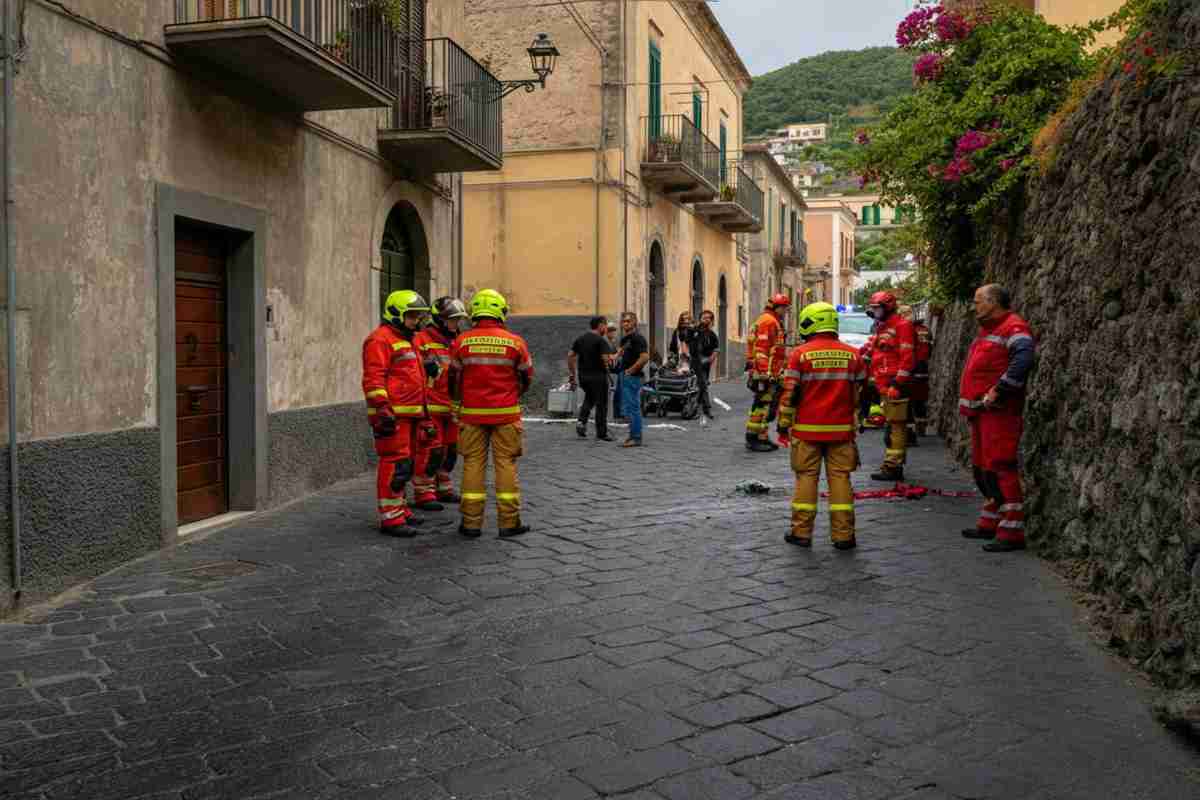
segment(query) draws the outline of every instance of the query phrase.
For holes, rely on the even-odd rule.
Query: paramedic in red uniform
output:
[[[1018,448],[1023,428],[1023,413],[1027,379],[1035,358],[1035,342],[1028,324],[1010,309],[1011,297],[1007,290],[995,283],[978,288],[974,298],[974,307],[980,330],[969,351],[960,384],[960,413],[968,418],[972,433],[972,450],[975,479],[986,501],[976,527],[962,531],[966,538],[992,540],[982,547],[988,552],[1007,552],[1025,549],[1023,495],[1018,459]]]

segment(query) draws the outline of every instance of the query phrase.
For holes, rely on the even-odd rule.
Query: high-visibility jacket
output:
[[[532,380],[534,374],[532,360],[526,343],[523,338],[504,327],[502,323],[489,319],[482,319],[470,330],[459,335],[451,347],[452,368],[459,372],[458,382],[461,389],[461,401],[460,422],[464,424],[497,425],[518,422],[521,416],[520,397]]]
[[[885,320],[875,324],[875,340],[872,348],[871,369],[873,379],[882,393],[893,381],[900,386],[911,381],[915,363],[915,351],[916,337],[912,323],[897,314],[893,313]]]
[[[1017,314],[1009,312],[999,319],[983,324],[969,351],[960,382],[960,412],[965,416],[976,416],[984,410],[982,399],[992,388],[997,388],[1000,396],[999,404],[992,410],[1020,415],[1024,403],[1026,377],[1032,364],[1035,341],[1028,324]]]
[[[784,341],[784,332],[779,318],[769,310],[764,312],[751,327],[747,343],[747,361],[752,364],[753,376],[764,378],[770,377],[779,378],[786,364],[787,353]]]
[[[422,417],[426,415],[425,398],[426,374],[417,350],[411,340],[412,334],[407,334],[384,322],[366,338],[363,347],[363,376],[362,385],[368,407],[368,414],[373,416],[388,408],[396,417]]]
[[[869,375],[870,374],[873,355],[873,350],[876,337],[872,334],[858,351],[861,358],[866,366]]]
[[[435,325],[429,325],[418,333],[414,338],[414,342],[423,361],[435,361],[440,368],[437,378],[427,380],[427,408],[431,416],[449,416],[452,412],[452,402],[449,391],[450,353],[451,339],[445,335],[441,329]]]
[[[784,387],[780,410],[780,430],[790,429],[791,439],[812,442],[842,442],[855,440],[855,415],[858,403],[858,389],[866,378],[866,369],[857,349],[840,341],[834,333],[814,334],[805,344],[793,349],[784,376]]]

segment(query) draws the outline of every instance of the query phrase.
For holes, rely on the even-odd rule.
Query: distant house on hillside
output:
[[[1050,23],[1061,26],[1082,26],[1110,15],[1120,8],[1126,0],[1007,0],[1013,4],[1040,14]],[[946,5],[951,8],[968,6],[978,4],[981,0],[947,0]],[[1097,45],[1101,46],[1113,43],[1119,35],[1115,32],[1110,32],[1098,38]]]

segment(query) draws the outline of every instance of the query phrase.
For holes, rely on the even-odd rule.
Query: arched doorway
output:
[[[691,307],[693,318],[698,319],[704,307],[704,278],[702,261],[698,258],[694,261],[692,272]]]
[[[717,318],[720,356],[717,367],[719,376],[726,377],[726,369],[729,362],[727,326],[728,319],[727,292],[726,276],[721,275],[718,290],[718,305]]]
[[[403,289],[413,289],[431,303],[431,273],[428,248],[422,223],[416,209],[407,203],[398,203],[390,211],[380,245],[379,306],[381,311],[389,293]]]
[[[662,344],[659,339],[665,315],[665,281],[664,258],[661,244],[657,240],[651,244],[650,255],[650,263],[648,279],[648,316],[647,323],[649,334],[649,346],[651,351],[662,352]]]

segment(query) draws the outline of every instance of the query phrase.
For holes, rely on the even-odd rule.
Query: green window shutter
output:
[[[723,120],[720,126],[720,174],[722,183],[726,183],[728,179],[727,170],[727,129]]]
[[[873,224],[877,226],[881,224],[881,209],[879,205],[874,205],[872,215],[873,220]]]
[[[650,46],[649,79],[649,113],[650,136],[655,137],[661,136],[662,122],[661,91],[662,69],[661,64],[662,60],[661,53],[657,45],[652,42]]]
[[[704,130],[703,121],[703,99],[699,92],[694,91],[693,96],[693,121],[698,129]]]
[[[863,206],[861,211],[862,223],[864,225],[870,225],[870,206]]]

